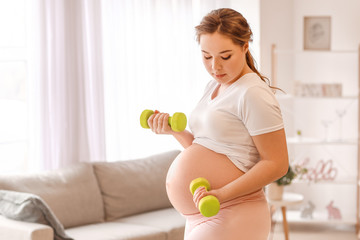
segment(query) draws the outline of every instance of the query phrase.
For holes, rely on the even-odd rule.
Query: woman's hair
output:
[[[228,37],[237,45],[244,46],[244,44],[252,41],[252,32],[248,23],[246,19],[238,12],[232,9],[226,8],[219,8],[221,9],[214,10],[207,14],[202,20],[199,25],[195,27],[196,33],[196,39],[199,44],[201,35],[206,34],[211,34],[217,32],[223,35]],[[251,70],[255,72],[263,81],[269,83],[269,79],[261,74],[257,69],[256,63],[249,50],[246,53],[246,61]]]

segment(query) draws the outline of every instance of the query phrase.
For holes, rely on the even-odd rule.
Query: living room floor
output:
[[[342,226],[328,225],[306,224],[292,223],[294,224],[289,224],[289,240],[341,240],[359,240],[356,236],[355,230],[355,226],[350,226],[346,225]],[[285,238],[282,225],[282,222],[277,222],[275,226],[273,237],[268,240],[284,240]]]

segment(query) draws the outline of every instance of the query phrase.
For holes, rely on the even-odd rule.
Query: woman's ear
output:
[[[247,41],[243,46],[243,52],[246,53],[248,51],[249,47],[249,45]]]

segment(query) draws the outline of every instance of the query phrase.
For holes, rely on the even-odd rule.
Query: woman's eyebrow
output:
[[[221,51],[220,54],[227,53],[228,52],[232,52],[232,50],[223,50],[225,51]],[[209,54],[211,53],[206,52],[208,51],[202,50],[203,53]]]

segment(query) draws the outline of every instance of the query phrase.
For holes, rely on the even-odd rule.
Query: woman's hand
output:
[[[169,113],[161,113],[157,110],[155,110],[154,114],[151,115],[148,120],[148,124],[150,128],[154,133],[159,134],[166,134],[173,135],[178,142],[185,148],[191,146],[194,139],[194,137],[192,133],[186,130],[179,132],[173,131],[169,125],[168,121],[169,117]]]
[[[161,113],[157,110],[155,110],[154,114],[150,116],[148,120],[148,124],[150,128],[154,133],[159,134],[172,134],[173,132],[173,131],[169,125],[168,123],[169,115],[168,113]]]
[[[195,191],[193,196],[193,200],[197,208],[199,207],[199,203],[202,198],[207,196],[211,195],[217,198],[221,204],[223,201],[222,195],[221,193],[221,189],[216,189],[208,191],[206,191],[205,187],[198,187]]]

